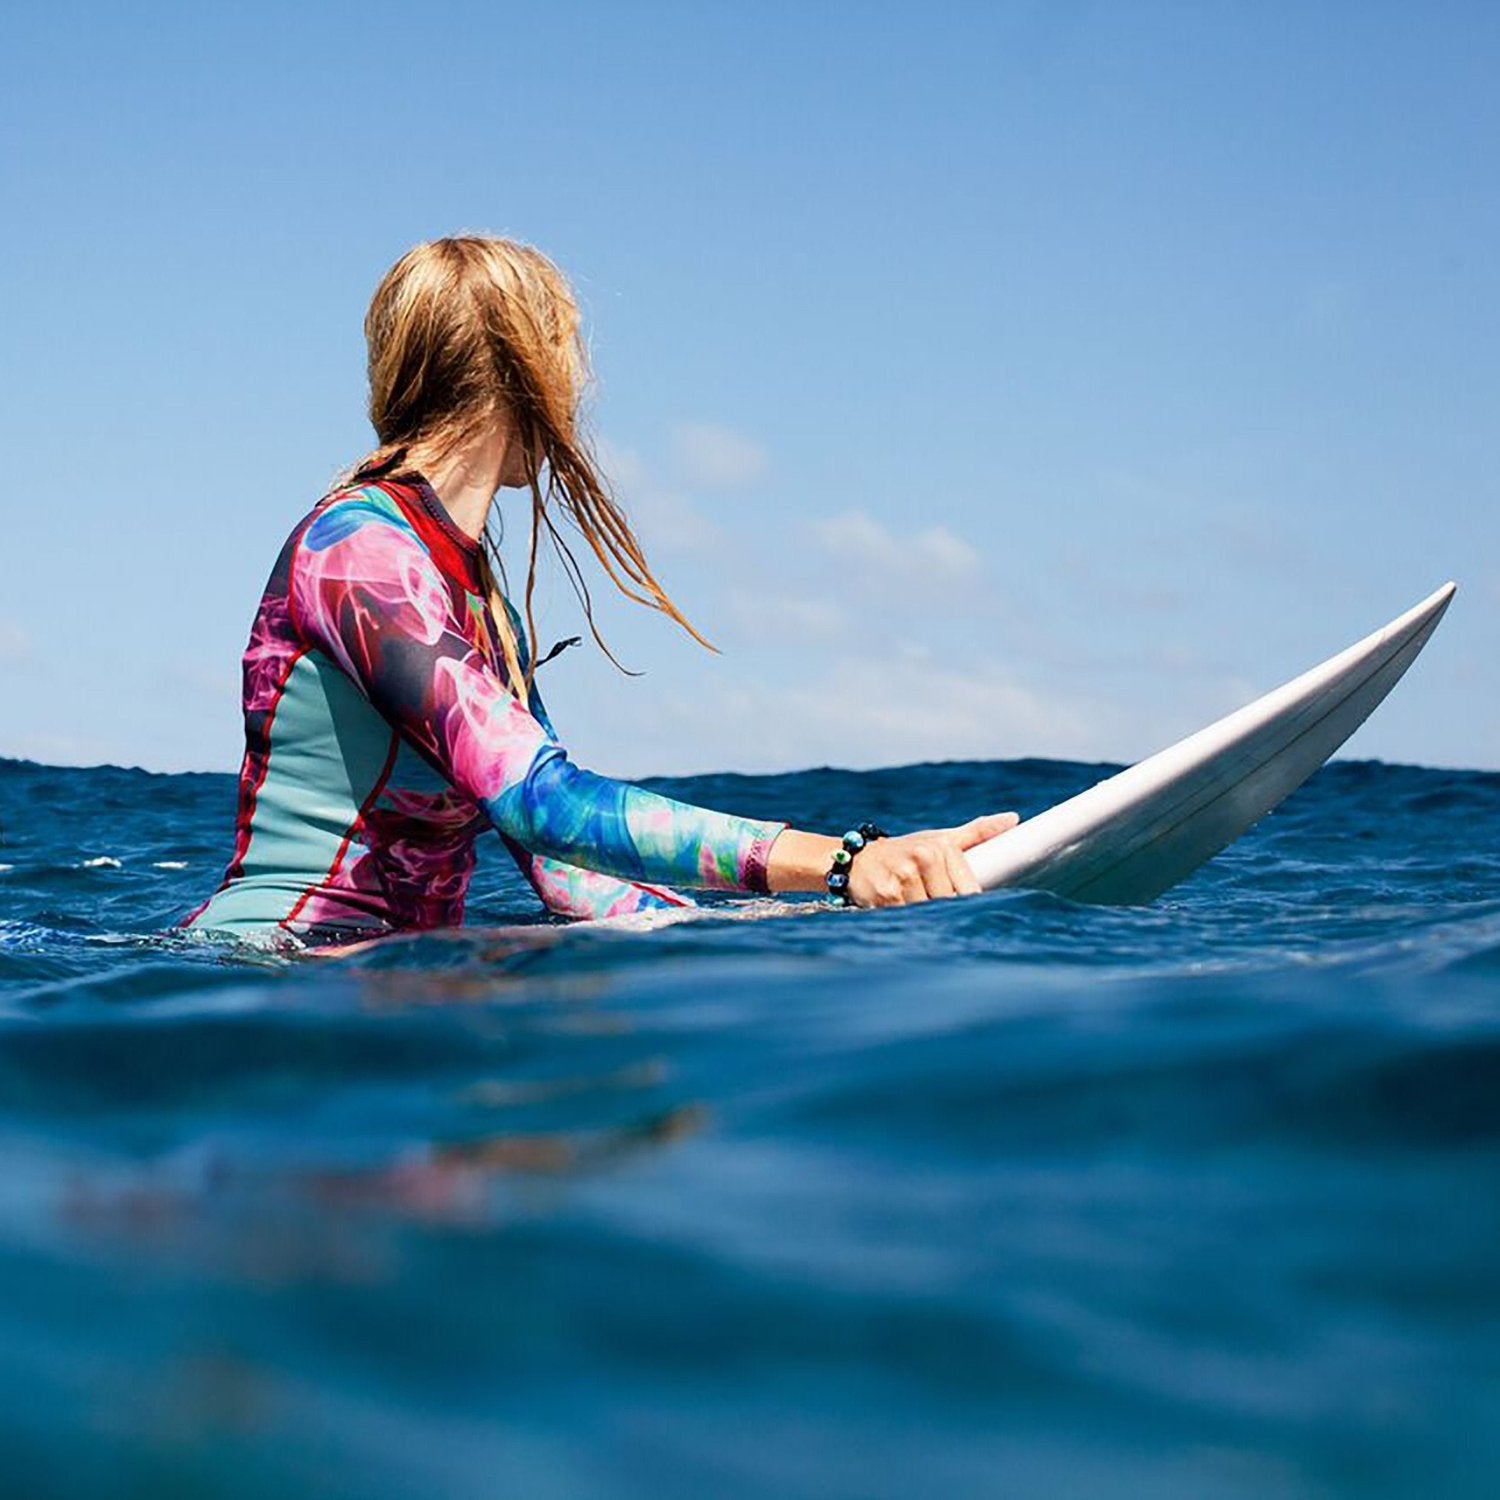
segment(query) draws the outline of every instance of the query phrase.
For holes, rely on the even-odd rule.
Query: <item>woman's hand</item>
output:
[[[962,852],[1017,825],[1020,820],[1014,812],[982,816],[956,828],[926,831],[871,841],[856,855],[849,870],[849,896],[859,906],[890,906],[976,893],[980,889]],[[774,840],[767,868],[769,890],[774,892],[822,890],[840,840],[787,828]]]
[[[867,844],[853,860],[849,874],[849,895],[856,905],[886,907],[977,893],[981,890],[962,851],[1017,826],[1020,818],[1013,812],[979,817],[959,827],[878,839]]]

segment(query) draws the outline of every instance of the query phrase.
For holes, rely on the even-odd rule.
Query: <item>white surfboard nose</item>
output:
[[[1448,581],[1426,598],[1385,627],[1386,631],[1394,632],[1406,628],[1419,628],[1429,622],[1434,628],[1456,594],[1459,585],[1453,581]]]
[[[1143,903],[1163,892],[1244,832],[1294,790],[1335,752],[1383,699],[1426,644],[1458,589],[1451,580],[1396,619],[1332,658],[1228,716],[966,853],[977,880],[986,889],[1009,885],[1050,890],[1077,900],[1115,904]]]

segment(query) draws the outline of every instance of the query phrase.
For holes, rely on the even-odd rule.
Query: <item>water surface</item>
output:
[[[0,1440],[7,1494],[62,1496],[994,1496],[1494,1496],[1500,1474],[1500,776],[1348,762],[1331,767],[1232,850],[1150,908],[1108,911],[1021,892],[880,914],[725,899],[706,919],[645,932],[555,927],[500,859],[483,866],[467,932],[393,941],[349,961],[278,964],[159,934],[216,881],[229,848],[231,779],[0,765]],[[1009,806],[1030,813],[1098,778],[1105,768],[1029,761],[652,783],[708,804],[834,830],[868,816],[901,830]]]

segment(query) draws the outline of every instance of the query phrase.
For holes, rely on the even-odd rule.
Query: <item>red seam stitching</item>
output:
[[[264,745],[262,763],[246,797],[246,808],[243,822],[246,833],[244,849],[237,851],[219,891],[226,889],[243,872],[244,863],[253,839],[255,811],[259,793],[269,772],[272,757],[271,739],[275,718],[285,694],[292,671],[308,650],[305,646],[295,652],[277,684],[262,730]]]

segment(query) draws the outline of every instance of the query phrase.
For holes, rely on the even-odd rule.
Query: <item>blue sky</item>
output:
[[[624,775],[1024,755],[1134,759],[1324,657],[1455,576],[1463,591],[1428,653],[1348,751],[1427,764],[1500,767],[1500,356],[1499,7],[1341,4],[20,5],[7,10],[0,139],[4,591],[0,591],[0,755],[228,770],[239,755],[238,656],[278,542],[340,467],[367,448],[360,321],[375,280],[414,241],[465,228],[511,232],[544,247],[573,275],[593,333],[596,431],[660,576],[723,653],[710,657],[666,624],[594,589],[607,636],[644,678],[622,679],[595,653],[569,652],[542,676],[553,716],[581,762]],[[578,612],[553,572],[543,633],[574,634]]]

